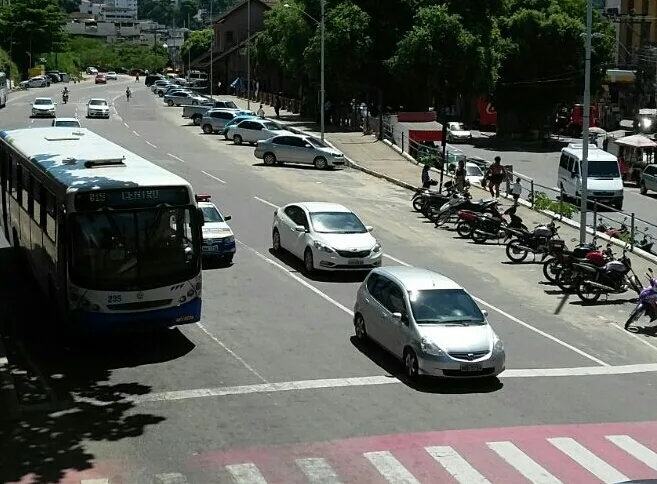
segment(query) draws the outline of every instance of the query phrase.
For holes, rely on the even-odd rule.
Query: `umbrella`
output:
[[[649,138],[641,134],[634,135],[628,136],[615,140],[615,144],[637,148],[652,148],[657,147],[657,143],[656,143]]]

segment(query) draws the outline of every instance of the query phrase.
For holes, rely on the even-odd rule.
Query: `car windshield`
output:
[[[483,172],[482,171],[479,167],[475,166],[467,166],[466,164],[466,168],[467,176],[484,176]]]
[[[412,313],[417,324],[485,324],[485,317],[472,298],[462,289],[451,289],[447,290],[435,289],[409,291],[409,297]]]
[[[154,208],[124,211],[108,211],[88,213],[76,213],[71,218],[71,256],[69,269],[73,283],[84,288],[99,290],[143,290],[170,284],[194,277],[198,270],[198,253],[194,251],[196,234],[194,228],[192,207]]]
[[[220,223],[225,221],[219,211],[215,207],[209,206],[201,207],[205,223]]]
[[[465,129],[465,127],[463,123],[455,122],[448,123],[451,130],[460,131],[464,131]]]
[[[238,106],[233,102],[231,101],[227,101],[223,103],[226,108],[233,109],[238,109]]]
[[[52,100],[48,99],[36,99],[34,103],[36,105],[49,105],[53,104]]]
[[[619,169],[617,161],[593,161],[588,163],[588,177],[620,177]]]
[[[97,106],[106,106],[107,104],[107,102],[103,100],[91,100],[90,103],[90,105]]]
[[[318,233],[351,234],[362,233],[366,233],[367,229],[356,215],[351,212],[316,212],[310,214],[310,218],[314,231]]]
[[[312,137],[309,137],[305,138],[305,140],[312,145],[316,147],[323,148],[327,148],[328,146],[324,143],[323,143],[319,140]]]
[[[59,127],[80,127],[80,123],[77,121],[71,120],[67,120],[61,121],[63,120],[59,120],[54,123],[54,126]]]
[[[264,129],[271,131],[275,131],[282,130],[282,128],[276,124],[272,122],[268,122],[266,123],[262,123]]]

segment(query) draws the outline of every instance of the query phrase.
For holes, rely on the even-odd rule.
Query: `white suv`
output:
[[[284,129],[274,122],[264,119],[247,119],[235,125],[230,127],[226,133],[226,137],[233,140],[235,144],[240,145],[244,142],[254,144],[259,141],[264,140],[281,135],[293,135],[293,133]]]

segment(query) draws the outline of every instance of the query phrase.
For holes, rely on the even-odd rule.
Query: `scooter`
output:
[[[626,331],[635,322],[645,314],[653,318],[653,316],[657,316],[657,314],[653,314],[655,310],[654,302],[657,298],[657,279],[653,274],[653,270],[649,267],[649,273],[645,273],[649,281],[649,286],[641,291],[639,295],[639,300],[637,304],[630,314],[630,315],[624,326]]]
[[[436,228],[447,223],[461,210],[468,210],[479,213],[490,211],[491,207],[496,206],[498,202],[496,199],[482,200],[475,202],[471,201],[472,197],[467,190],[459,194],[459,193],[453,194],[449,201],[442,206],[436,218],[435,225]]]
[[[503,240],[510,232],[510,230],[528,230],[520,217],[516,215],[517,205],[514,204],[504,212],[501,216],[497,217],[495,215],[491,216],[487,214],[480,215],[476,218],[471,236],[472,240],[476,243],[480,244],[492,239]],[[509,215],[509,221],[504,217]]]

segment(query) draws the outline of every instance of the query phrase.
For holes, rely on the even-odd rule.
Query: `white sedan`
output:
[[[20,86],[24,88],[45,87],[49,86],[50,82],[45,76],[37,76],[21,82]]]
[[[92,98],[87,104],[87,118],[102,118],[109,119],[110,115],[109,107],[109,103],[106,99],[98,98]]]
[[[82,126],[77,118],[55,118],[52,122],[52,126],[55,127],[78,128]]]
[[[447,142],[454,142],[470,140],[472,139],[472,134],[470,130],[466,129],[463,123],[459,122],[449,122],[447,125]]]
[[[111,71],[106,74],[107,81],[108,80],[118,80],[117,72]]]
[[[56,118],[56,103],[50,98],[40,97],[35,99],[31,106],[31,117],[40,117],[42,116]]]
[[[272,247],[275,253],[284,250],[303,260],[305,272],[311,274],[317,270],[368,270],[381,266],[382,256],[381,246],[371,234],[373,227],[365,226],[358,216],[342,205],[323,202],[301,202],[289,204],[276,210],[274,214],[272,229]]]

